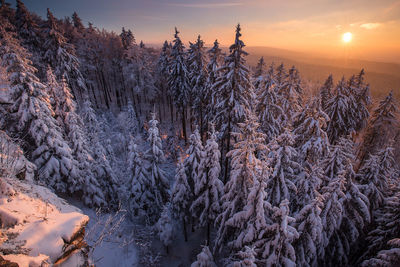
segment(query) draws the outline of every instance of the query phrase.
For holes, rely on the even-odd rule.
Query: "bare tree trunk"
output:
[[[185,242],[189,241],[188,240],[187,236],[186,221],[187,220],[183,219],[183,224],[184,238]]]

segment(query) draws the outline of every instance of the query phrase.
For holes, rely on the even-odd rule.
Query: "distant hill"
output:
[[[341,78],[343,75],[347,78],[354,74],[358,74],[363,67],[366,73],[366,80],[371,86],[371,94],[375,97],[381,97],[386,94],[392,89],[399,100],[400,94],[400,64],[351,59],[347,60],[341,59],[333,59],[318,57],[309,54],[276,48],[266,47],[246,47],[246,50],[249,54],[247,61],[250,66],[255,66],[262,55],[269,66],[272,61],[279,65],[282,61],[288,68],[294,64],[299,70],[303,79],[309,80],[317,84],[322,84],[329,74],[333,74],[335,81]],[[224,48],[225,52],[228,49]]]

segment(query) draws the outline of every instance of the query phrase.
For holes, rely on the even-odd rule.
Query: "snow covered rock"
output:
[[[18,263],[19,266],[43,266],[42,263],[62,265],[63,262],[74,260],[73,266],[79,266],[84,265],[87,260],[84,251],[86,244],[84,240],[85,227],[88,222],[89,218],[78,209],[68,204],[64,200],[59,198],[47,188],[29,183],[23,183],[15,179],[9,178],[2,178],[4,183],[13,188],[15,193],[11,195],[0,195],[0,219],[2,236],[0,239],[0,252],[5,260]]]

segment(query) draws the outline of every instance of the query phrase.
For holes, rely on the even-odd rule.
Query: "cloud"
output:
[[[368,30],[372,30],[377,28],[382,25],[380,24],[382,23],[363,23],[365,24],[361,24],[360,27]]]
[[[170,3],[166,5],[179,7],[196,8],[222,8],[227,7],[242,6],[243,4],[244,3],[236,2],[229,2],[225,3],[202,3],[204,4],[198,3]]]

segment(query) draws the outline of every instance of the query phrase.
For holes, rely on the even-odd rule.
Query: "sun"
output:
[[[352,40],[352,34],[353,33],[347,32],[343,34],[342,37],[343,42],[348,43]]]

